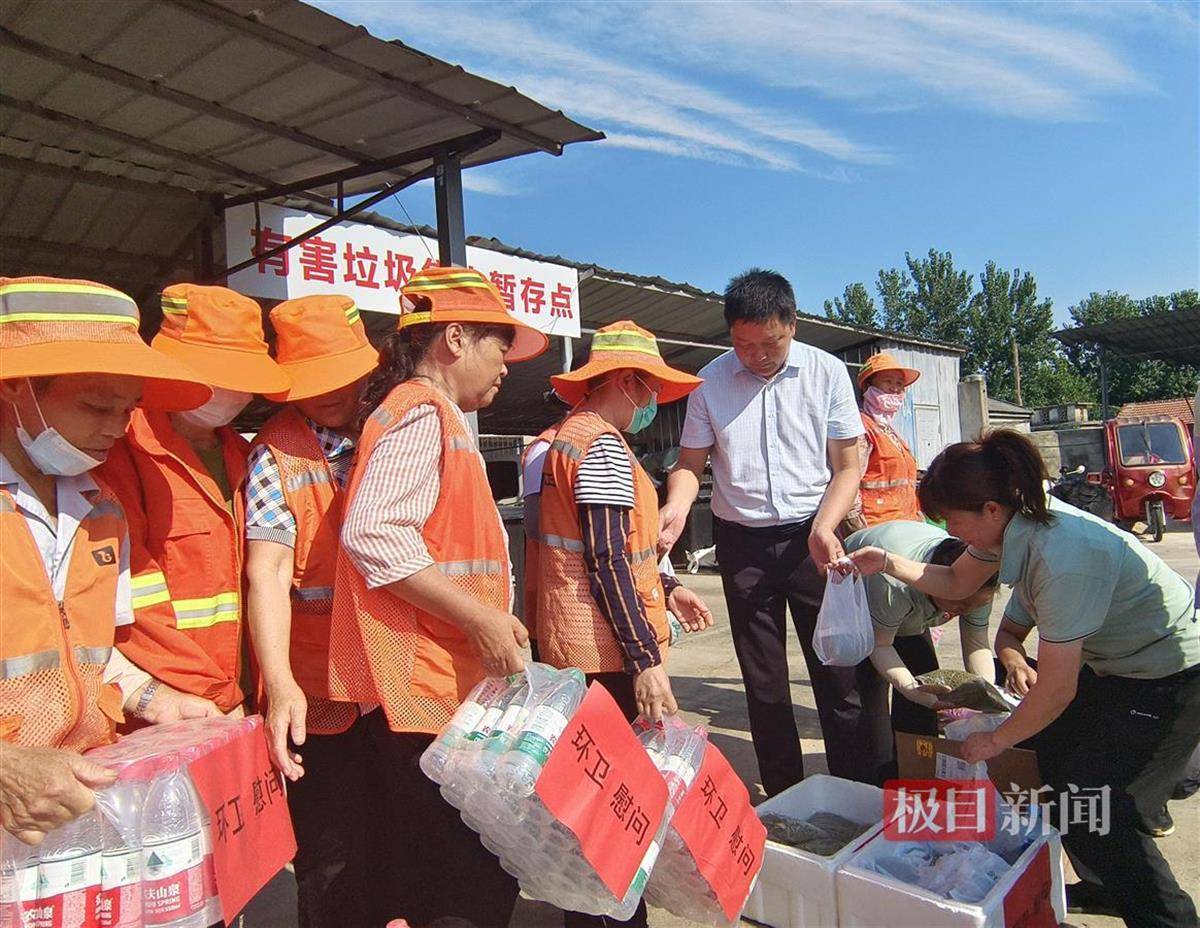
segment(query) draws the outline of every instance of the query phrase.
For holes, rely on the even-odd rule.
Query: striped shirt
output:
[[[376,588],[405,579],[434,564],[422,534],[425,524],[432,514],[440,496],[443,435],[437,408],[431,404],[422,404],[412,408],[380,436],[367,460],[359,464],[366,467],[353,502],[344,516],[341,543],[351,561],[363,576],[368,588]],[[471,434],[461,410],[454,407],[467,433]],[[507,534],[497,509],[496,518],[505,539]]]
[[[633,475],[629,453],[619,437],[611,434],[603,434],[593,441],[578,468],[575,479],[573,489],[577,505],[608,505],[631,509],[634,505],[634,492]]]

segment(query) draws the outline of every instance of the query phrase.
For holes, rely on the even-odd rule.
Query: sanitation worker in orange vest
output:
[[[379,371],[369,381],[363,404],[366,416],[346,494],[330,642],[330,692],[337,698],[377,707],[364,719],[384,784],[373,804],[375,829],[388,843],[383,873],[374,884],[389,917],[424,925],[440,917],[461,917],[482,928],[507,926],[519,888],[420,770],[417,761],[472,687],[486,675],[499,676],[523,670],[527,634],[511,609],[511,575],[506,536],[466,414],[484,408],[493,401],[510,364],[537,356],[546,348],[547,337],[512,317],[495,287],[475,270],[431,267],[415,274],[402,291],[398,330],[384,343]]]
[[[652,423],[659,403],[671,403],[687,395],[703,381],[669,366],[661,358],[654,335],[627,320],[602,328],[593,336],[588,362],[575,371],[551,377],[552,387],[572,411],[554,428],[542,470],[539,511],[536,589],[539,654],[542,661],[559,668],[577,667],[607,688],[630,721],[640,715],[654,720],[679,711],[664,667],[670,634],[667,617],[668,605],[686,627],[711,626],[711,615],[703,601],[673,578],[658,573],[658,493],[621,433],[637,434]],[[564,914],[565,926],[604,924],[605,919],[571,911]],[[645,926],[647,915],[644,901],[626,924]]]
[[[365,928],[378,924],[368,906],[377,891],[368,878],[367,864],[376,857],[369,839],[377,769],[357,705],[328,699],[328,647],[344,490],[353,462],[362,389],[378,362],[352,298],[316,294],[284,302],[271,311],[278,361],[292,379],[289,393],[269,397],[289,403],[263,426],[252,446],[247,484],[247,541],[248,617],[254,651],[264,688],[268,747],[273,763],[292,781],[286,793],[299,846],[294,862],[301,928]]]
[[[130,528],[134,622],[118,634],[118,647],[130,660],[178,689],[212,700],[224,713],[242,712],[243,693],[240,686],[246,459],[250,445],[229,425],[257,393],[283,393],[291,380],[270,355],[263,334],[261,310],[256,302],[224,287],[177,284],[162,292],[163,323],[151,347],[195,370],[213,390],[212,398],[200,408],[182,412],[134,411],[126,436],[115,445],[99,475],[116,491],[126,511]]]
[[[847,517],[855,529],[894,520],[923,521],[916,493],[917,481],[917,464],[908,446],[894,426],[894,419],[903,407],[907,388],[919,379],[920,371],[902,366],[890,353],[878,353],[869,358],[860,371],[857,382],[862,399],[860,413],[866,432],[859,440],[859,454],[862,470],[858,503]]]
[[[113,492],[91,475],[124,431],[134,407],[179,411],[202,404],[212,392],[182,365],[152,351],[138,338],[138,308],[130,296],[89,281],[31,277],[0,279],[0,547],[0,825],[27,843],[38,844],[47,832],[93,807],[93,789],[111,784],[116,774],[79,756],[81,752],[112,741],[123,712],[152,722],[219,714],[211,703],[158,684],[112,649],[116,630],[132,621],[128,537],[124,514]]]

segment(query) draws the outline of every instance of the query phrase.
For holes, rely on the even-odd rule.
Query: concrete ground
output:
[[[705,597],[716,619],[716,627],[694,636],[672,651],[669,667],[675,693],[685,720],[707,726],[712,742],[718,746],[746,782],[756,803],[764,798],[759,783],[757,765],[749,735],[742,684],[733,650],[719,578],[711,573],[684,577],[685,583]],[[1177,827],[1176,834],[1158,843],[1184,889],[1200,900],[1200,796],[1170,805]],[[793,700],[808,773],[826,772],[823,746],[807,669],[793,633],[789,645]],[[294,924],[294,884],[286,873],[248,910],[244,928],[281,928]],[[1188,526],[1177,524],[1163,542],[1151,547],[1175,569],[1193,581],[1200,566]],[[561,928],[561,913],[547,905],[521,899],[509,928]],[[961,667],[957,628],[949,626],[938,647],[942,666]],[[1116,928],[1123,923],[1115,918],[1073,915],[1067,921],[1080,928]],[[649,923],[654,928],[677,928],[688,923],[662,910],[650,909]],[[994,620],[996,624],[1003,605],[998,601]]]

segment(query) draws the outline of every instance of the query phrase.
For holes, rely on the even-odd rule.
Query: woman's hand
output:
[[[1024,697],[1037,681],[1037,671],[1023,660],[1018,663],[1014,661],[1011,666],[1005,666],[1006,673],[1005,690],[1018,697]]]
[[[465,630],[470,643],[488,676],[499,677],[522,672],[525,666],[522,650],[528,643],[528,634],[524,626],[516,616],[497,609],[484,609]]]
[[[686,631],[690,633],[702,631],[713,626],[713,617],[705,601],[696,593],[681,585],[675,588],[668,598],[667,603],[669,609],[674,614]]]
[[[1000,754],[1004,749],[996,740],[993,732],[977,732],[969,736],[963,743],[961,750],[962,759],[970,763],[975,763],[988,760]]]
[[[674,715],[678,713],[678,707],[672,692],[669,678],[662,664],[649,668],[634,675],[634,693],[639,714],[652,721],[659,721],[664,714]]]
[[[847,554],[849,565],[844,561],[830,566],[843,575],[856,571],[863,576],[868,576],[884,572],[888,553],[883,549],[877,547],[867,546]]]
[[[301,755],[288,749],[288,738],[297,746],[302,746],[306,739],[307,697],[293,679],[268,687],[266,724],[268,751],[272,764],[291,781],[299,780],[304,774]]]

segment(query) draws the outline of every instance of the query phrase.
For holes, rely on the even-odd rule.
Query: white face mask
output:
[[[33,439],[24,428],[18,411],[16,433],[19,441],[33,465],[46,475],[67,477],[80,475],[103,463],[74,446],[54,428],[47,425],[31,383],[27,380],[27,385],[42,425],[42,431]]]
[[[228,424],[253,400],[253,394],[214,387],[212,398],[199,408],[175,413],[179,418],[188,423],[197,427],[214,429]]]

